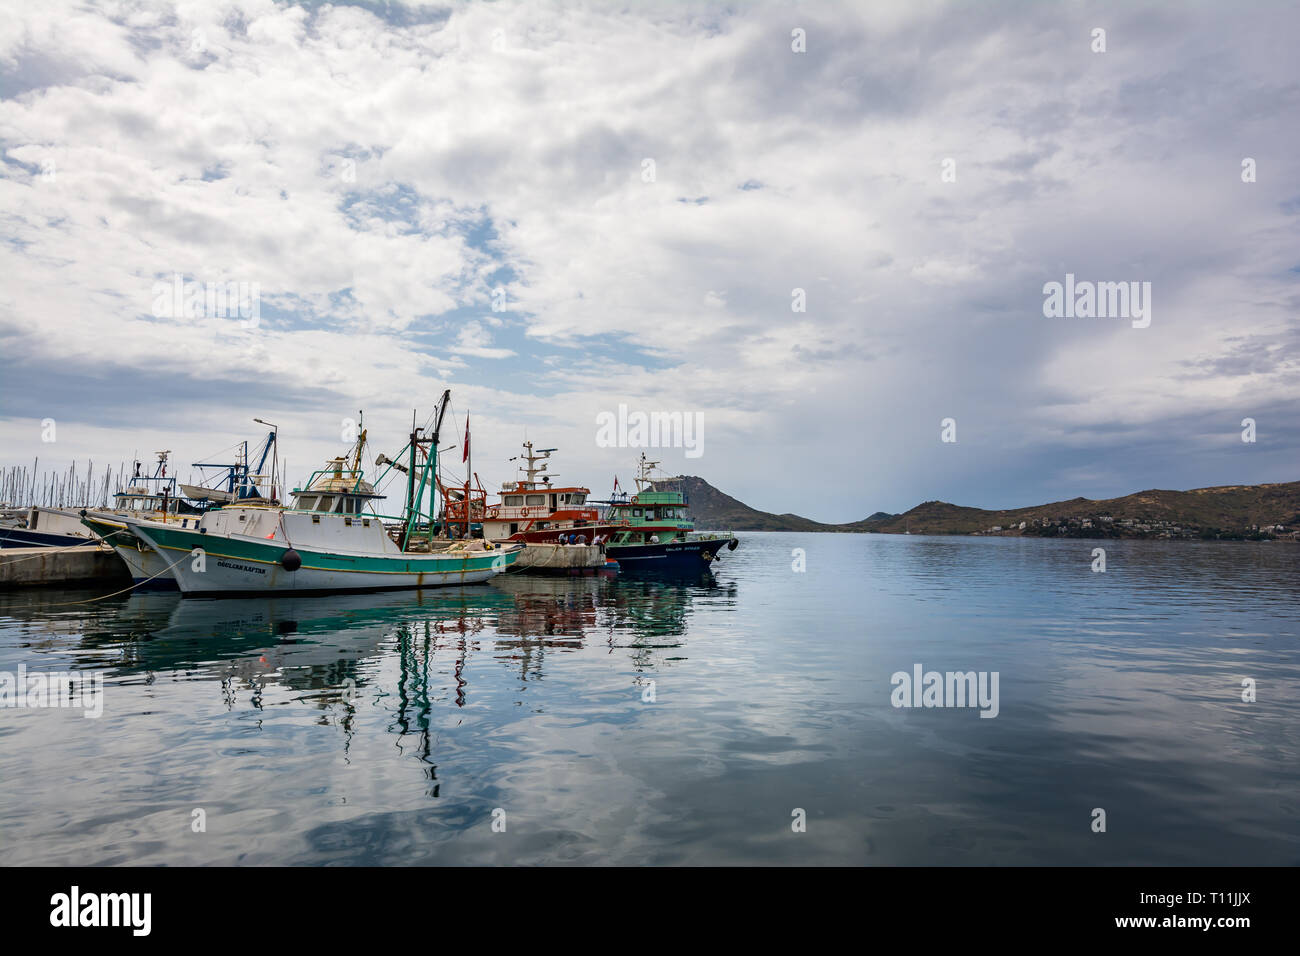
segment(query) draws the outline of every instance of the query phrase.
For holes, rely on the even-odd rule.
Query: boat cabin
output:
[[[350,463],[346,457],[338,457],[330,460],[325,468],[313,473],[305,488],[291,490],[293,501],[292,510],[334,514],[357,515],[362,514],[370,502],[385,497],[376,493],[373,485],[362,477],[358,462]]]
[[[551,532],[588,527],[598,521],[599,511],[588,503],[590,489],[579,486],[552,486],[551,481],[555,476],[547,473],[550,454],[558,449],[553,448],[534,450],[532,442],[525,441],[523,445],[523,454],[511,460],[521,459],[526,463],[519,468],[524,474],[520,479],[503,484],[499,503],[487,506],[483,521],[483,536],[493,541],[534,532]]]
[[[178,495],[157,493],[147,488],[136,486],[114,494],[114,511],[138,514],[151,514],[170,517],[182,514],[187,515],[201,515],[204,509],[194,507]]]

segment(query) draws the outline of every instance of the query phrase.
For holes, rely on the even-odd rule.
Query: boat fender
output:
[[[282,556],[280,562],[285,569],[290,572],[294,572],[300,568],[302,563],[300,554],[295,550],[291,548],[285,551]]]
[[[738,540],[734,538],[729,540],[727,546],[728,550],[734,551],[738,545]]]

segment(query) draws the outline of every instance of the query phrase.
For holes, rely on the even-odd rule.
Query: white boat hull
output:
[[[181,529],[176,524],[124,519],[131,533],[151,547],[185,594],[309,591],[327,592],[430,588],[484,583],[509,568],[523,549],[464,550],[429,553],[402,552],[387,537],[379,521],[346,523],[346,515],[320,516],[262,508],[228,509],[205,517],[200,528]],[[247,529],[251,534],[238,533],[234,528]]]

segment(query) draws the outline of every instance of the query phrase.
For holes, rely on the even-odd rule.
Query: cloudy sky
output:
[[[0,463],[117,462],[168,447],[183,465],[262,433],[253,416],[278,422],[292,477],[343,449],[340,423],[364,408],[374,451],[398,451],[416,407],[422,420],[446,386],[459,421],[472,414],[476,471],[496,486],[524,436],[560,449],[555,471],[600,492],[630,478],[638,449],[598,447],[596,416],[619,407],[699,416],[703,454],[657,453],[668,470],[696,474],[756,507],[841,522],[935,498],[993,508],[1140,490],[1300,479],[1300,79],[1295,68],[1300,12],[1280,4],[989,3],[747,4],[525,2],[331,5],[199,0],[179,3],[5,3],[0,58]],[[1071,273],[1079,280],[1151,283],[1151,324],[1137,329],[1126,317],[1045,318],[1043,286]],[[259,290],[259,321],[158,308],[157,289],[179,274],[183,282],[244,283]],[[956,442],[941,442],[942,419],[956,421]],[[1248,416],[1258,440],[1241,441]]]

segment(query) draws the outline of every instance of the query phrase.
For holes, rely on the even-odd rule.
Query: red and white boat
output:
[[[498,503],[485,505],[482,520],[484,538],[495,541],[553,542],[571,537],[581,543],[592,543],[595,535],[606,534],[612,529],[600,527],[600,514],[597,508],[587,504],[591,491],[586,487],[552,485],[554,475],[546,473],[553,448],[534,450],[532,441],[524,441],[523,454],[511,460],[522,460],[522,478],[504,485]]]

